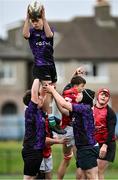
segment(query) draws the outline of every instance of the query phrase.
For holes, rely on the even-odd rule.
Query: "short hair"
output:
[[[74,76],[71,80],[71,82],[72,86],[82,84],[86,84],[86,81],[83,77],[79,76]]]
[[[27,106],[28,106],[30,101],[31,101],[31,90],[27,90],[24,95],[23,98],[23,103]]]

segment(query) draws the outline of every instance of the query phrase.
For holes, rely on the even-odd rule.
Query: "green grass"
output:
[[[118,174],[117,170],[110,170],[106,172],[105,180],[118,180]],[[15,179],[19,180],[23,179],[23,176],[21,175],[0,175],[0,179],[7,179],[11,180],[9,179],[15,180]],[[65,178],[64,176],[64,180],[68,180],[66,179],[70,180],[68,179],[72,180],[75,180],[75,176],[74,172],[75,174],[75,170],[72,174],[70,173],[66,173]],[[53,176],[53,180],[57,179],[57,177],[55,173]]]
[[[21,155],[22,143],[20,142],[8,141],[4,142],[0,142],[0,179],[23,179],[23,163]],[[58,168],[61,161],[63,157],[62,154],[61,145],[56,145],[52,147],[53,155],[53,163],[54,167],[53,172],[53,179],[57,179],[56,174]],[[106,179],[118,179],[118,153],[116,153],[116,158],[114,163],[111,163],[111,164],[106,173],[105,178]],[[69,168],[68,168],[64,179],[75,179],[75,171],[76,169],[74,157],[71,161]],[[115,152],[118,152],[118,143],[117,146],[117,151]],[[9,175],[6,174],[11,174]]]
[[[18,174],[22,172],[23,167],[23,163],[21,155],[21,150],[22,146],[21,142],[8,141],[8,142],[6,141],[4,142],[0,142],[0,155],[1,153],[0,160],[0,174]]]
[[[54,173],[56,173],[60,163],[63,158],[62,150],[61,145],[56,145],[52,147],[53,159],[53,163],[54,161],[53,165],[54,169],[53,170]],[[75,161],[74,156],[71,160],[71,162],[67,170],[67,175],[69,173],[73,174],[74,171],[75,173],[76,164],[75,166]]]

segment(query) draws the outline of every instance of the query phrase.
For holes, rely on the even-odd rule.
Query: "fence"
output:
[[[0,140],[19,140],[23,138],[24,132],[24,119],[23,115],[20,115],[16,116],[0,116]]]

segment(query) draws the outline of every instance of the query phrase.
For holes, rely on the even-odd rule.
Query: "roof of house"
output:
[[[1,38],[0,40],[0,58],[4,58],[5,59],[6,57],[7,60],[12,58],[13,59],[18,58],[23,59],[28,57],[28,53],[27,52],[20,49],[14,47],[6,41],[3,41]]]
[[[56,31],[60,34],[60,38],[55,47],[54,55],[56,59],[62,60],[71,59],[77,59],[81,60],[85,59],[87,60],[94,59],[99,60],[106,59],[111,61],[111,59],[116,60],[118,60],[118,17],[113,17],[110,15],[109,6],[105,6],[97,7],[96,10],[95,16],[87,17],[76,17],[73,19],[69,21],[58,22],[49,22],[50,25],[54,27]],[[31,53],[24,48],[23,47],[18,49],[12,45],[12,46],[7,42],[0,41],[0,57],[28,58],[31,59]]]
[[[112,18],[111,25],[109,24],[105,26],[101,26],[97,24],[96,19],[93,17],[77,17],[72,20],[73,21],[67,22],[62,22],[56,23],[54,22],[50,24],[57,28],[56,29],[62,36],[60,41],[55,48],[55,57],[61,59],[61,58],[70,59],[74,58],[76,59],[80,58],[84,59],[93,58],[117,58],[118,60],[118,18]]]

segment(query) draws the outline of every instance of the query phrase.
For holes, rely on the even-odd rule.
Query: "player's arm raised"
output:
[[[23,26],[23,32],[22,32],[23,33],[23,37],[27,39],[30,37],[30,32],[29,32],[29,29],[30,29],[30,18],[29,18],[28,8],[27,8],[27,15],[24,23],[24,26]],[[29,6],[28,6],[29,7]]]
[[[44,29],[46,36],[46,37],[50,38],[53,37],[53,32],[52,32],[50,27],[46,19],[45,14],[45,9],[43,5],[42,8],[42,18],[44,25]]]
[[[72,104],[69,102],[65,101],[65,99],[55,90],[54,86],[52,86],[48,84],[43,88],[46,90],[48,91],[46,92],[52,93],[53,96],[57,104],[59,104],[59,106],[61,106],[63,108],[67,109],[68,111],[72,111]]]

